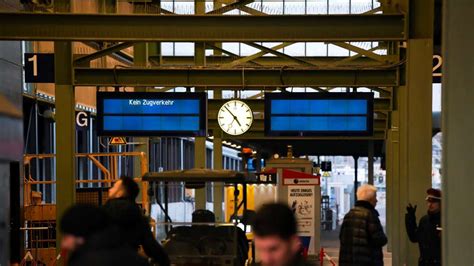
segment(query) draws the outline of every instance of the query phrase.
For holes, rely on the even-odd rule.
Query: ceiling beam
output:
[[[80,65],[105,56],[110,55],[114,53],[127,48],[133,45],[135,43],[129,42],[124,42],[116,44],[113,45],[88,55],[82,56],[74,60],[74,64],[76,65]]]
[[[207,14],[223,14],[225,13],[241,7],[251,3],[255,1],[253,0],[240,0],[218,8],[211,11],[207,12]]]
[[[357,53],[359,54],[357,54],[350,56],[338,61],[333,62],[328,66],[336,67],[342,65],[346,65],[355,60],[357,60],[364,57],[362,56],[364,55]],[[366,51],[372,52],[377,50],[380,48],[377,46]]]
[[[266,51],[261,51],[250,55],[236,59],[231,62],[230,63],[221,65],[220,67],[231,67],[244,64],[250,61],[254,61],[254,60],[263,56],[269,52]],[[273,50],[277,50],[281,49],[285,47],[293,44],[293,42],[284,42],[282,43],[277,45],[270,48],[269,49]]]
[[[238,9],[251,15],[258,16],[262,16],[269,15],[265,13],[250,7],[246,6],[240,6]]]
[[[264,120],[262,119],[254,119],[250,129],[249,128],[249,132],[260,132],[260,133],[264,132]],[[219,123],[217,119],[217,115],[212,117],[208,116],[208,129],[211,130],[219,129],[220,128]],[[374,131],[377,132],[385,132],[386,128],[386,120],[375,120],[374,123]]]
[[[236,88],[255,87],[270,87],[274,86],[291,87],[384,87],[396,86],[399,84],[397,69],[341,69],[287,68],[235,68],[227,69],[203,67],[176,68],[170,67],[163,67],[159,68],[119,68],[115,69],[105,68],[74,68],[74,86],[148,86],[193,87],[199,86],[214,87],[232,87]]]
[[[240,56],[229,51],[220,47],[213,45],[215,44],[206,43],[206,46],[220,52],[228,55],[227,57],[223,56],[222,58],[231,59],[228,63],[230,63],[230,62],[241,58]],[[250,64],[255,66],[256,65],[260,65],[253,60],[248,62],[250,63]],[[192,62],[194,61],[194,56],[190,56],[192,57],[189,57],[191,61],[188,62]],[[206,58],[206,65],[208,64],[207,57]],[[154,59],[150,58],[148,59],[152,60]],[[191,65],[193,64],[189,63],[189,65]]]
[[[346,42],[333,42],[332,44],[364,56],[383,63],[392,63],[398,58],[395,55],[387,56],[377,54],[372,51],[361,48]]]
[[[245,44],[249,46],[253,47],[262,51],[262,52],[266,52],[277,56],[288,60],[293,61],[301,65],[314,67],[314,64],[311,63],[303,59],[294,57],[291,56],[273,49],[251,42],[246,42]]]
[[[374,131],[373,136],[350,137],[351,136],[339,137],[324,136],[302,137],[298,136],[294,137],[270,137],[266,136],[264,132],[255,131],[251,131],[239,136],[229,135],[223,132],[222,139],[249,140],[279,140],[283,141],[294,140],[349,140],[384,140],[386,135],[385,131]]]
[[[271,15],[267,16],[199,15],[156,15],[134,14],[82,14],[60,13],[16,13],[0,13],[0,40],[6,40],[85,41],[89,40],[122,41],[206,41],[226,42],[241,41],[247,42],[258,41],[272,42],[281,41],[378,41],[387,40],[398,41],[407,39],[405,29],[405,14],[388,14],[366,15],[362,14],[338,15]]]
[[[319,57],[313,56],[292,56],[299,60],[303,60],[316,66],[327,66],[345,59],[344,66],[360,66],[381,66],[379,67],[388,66],[387,64],[383,64],[370,58],[360,56],[354,59],[352,57],[350,61],[345,60],[350,57],[329,57],[323,56]],[[254,59],[250,62],[245,62],[238,65],[245,66],[252,66],[259,65],[267,67],[284,66],[297,66],[302,65],[295,61],[275,56],[261,56]],[[217,65],[226,65],[237,59],[242,59],[246,57],[241,57],[226,50],[222,49],[222,52],[229,54],[229,56],[211,55],[206,57],[206,66]],[[161,65],[169,65],[178,66],[193,65],[194,56],[162,56]],[[160,58],[159,56],[151,56],[150,61],[157,66]],[[207,44],[211,48],[216,49],[217,47]]]

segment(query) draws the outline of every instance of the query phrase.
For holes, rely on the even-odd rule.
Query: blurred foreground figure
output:
[[[137,250],[141,244],[145,253],[148,256],[156,263],[161,266],[168,266],[170,263],[168,256],[162,247],[156,240],[151,231],[148,219],[142,214],[142,210],[136,205],[135,200],[139,193],[139,188],[136,182],[131,177],[123,177],[116,182],[113,187],[109,189],[109,199],[104,206],[104,209],[111,219],[111,223],[118,226],[121,235],[129,246]]]
[[[261,265],[266,266],[299,266],[310,265],[304,259],[301,254],[301,245],[299,237],[297,235],[297,221],[291,209],[287,205],[279,203],[264,204],[257,212],[254,220],[253,229],[255,241],[256,251],[261,261]]]
[[[141,266],[149,265],[144,257],[139,256],[137,252],[127,245],[124,244],[119,235],[119,231],[109,223],[109,219],[105,212],[99,208],[87,205],[75,205],[66,211],[63,216],[60,223],[60,230],[62,235],[61,248],[69,253],[68,261],[67,265],[72,266],[86,265],[91,266],[123,266],[134,265]]]
[[[377,203],[376,194],[376,188],[371,185],[361,185],[357,191],[357,201],[354,207],[345,215],[340,232],[340,245],[339,266],[378,266],[383,265],[383,256],[382,247],[387,244],[387,238],[380,223],[378,212],[374,209]]]
[[[413,207],[410,203],[407,207],[407,213],[405,219],[407,233],[411,242],[419,244],[420,253],[419,266],[441,266],[441,191],[437,189],[431,188],[427,190],[427,195],[426,200],[428,209],[427,214],[422,217],[417,226],[416,219],[416,205]]]

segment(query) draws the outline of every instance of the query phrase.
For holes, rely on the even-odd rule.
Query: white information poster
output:
[[[315,227],[315,211],[314,207],[315,201],[315,190],[314,186],[299,186],[289,185],[288,188],[288,202],[292,209],[297,219],[298,223],[298,234],[300,237],[306,253],[312,254],[314,249]]]

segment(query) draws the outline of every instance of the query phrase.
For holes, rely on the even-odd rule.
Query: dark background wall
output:
[[[0,265],[9,265],[10,251],[10,217],[14,218],[14,222],[19,222],[20,216],[18,207],[15,211],[12,217],[10,212],[12,200],[19,203],[20,199],[19,187],[20,183],[20,162],[22,161],[23,139],[22,107],[22,77],[21,42],[0,42]],[[20,1],[16,0],[0,0],[0,11],[17,11],[21,9]],[[17,191],[10,191],[15,185],[10,182],[11,178],[16,181],[16,187]],[[19,257],[19,242],[14,242],[17,247],[15,256]],[[19,230],[13,230],[13,233],[19,236]]]
[[[9,265],[10,249],[10,203],[15,201],[19,202],[20,193],[13,190],[10,199],[10,187],[19,189],[20,181],[19,170],[22,159],[23,145],[22,94],[22,77],[21,42],[8,42],[2,41],[0,44],[0,265]],[[19,210],[16,208],[13,218],[19,219]],[[18,230],[11,231],[18,236]],[[19,248],[17,246],[14,251],[19,252]],[[11,178],[13,181],[11,185]]]

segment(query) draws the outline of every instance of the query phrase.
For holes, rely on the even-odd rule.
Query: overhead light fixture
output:
[[[237,145],[236,144],[232,144],[231,147],[236,148],[237,148]]]

